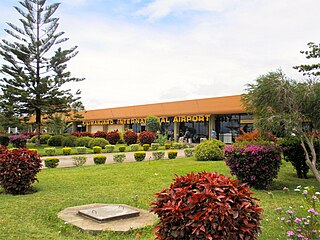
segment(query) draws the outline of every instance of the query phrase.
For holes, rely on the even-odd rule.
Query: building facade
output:
[[[93,133],[99,131],[115,131],[113,130],[124,131],[130,129],[138,133],[145,130],[146,120],[147,116],[152,115],[159,117],[162,132],[173,140],[177,140],[181,137],[184,137],[187,131],[192,142],[199,142],[201,138],[211,139],[213,131],[217,138],[227,143],[232,141],[239,133],[240,128],[246,131],[251,131],[253,120],[251,115],[247,114],[241,103],[241,95],[229,96],[181,101],[151,104],[124,107],[93,110],[88,110],[80,113],[83,115],[82,121],[74,124],[74,131],[87,131]]]

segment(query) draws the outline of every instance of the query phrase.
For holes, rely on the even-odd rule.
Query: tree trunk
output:
[[[312,172],[319,184],[320,186],[320,174],[316,167],[316,162],[317,158],[313,142],[313,137],[311,140],[306,137],[305,137],[309,148],[311,152],[312,160],[310,160],[310,156],[306,146],[302,137],[301,140],[301,145],[303,148],[305,153],[306,163]]]
[[[41,145],[40,141],[41,129],[41,111],[40,109],[36,109],[36,145],[39,146]]]

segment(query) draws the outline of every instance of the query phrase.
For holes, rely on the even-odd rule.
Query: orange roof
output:
[[[246,113],[245,109],[241,106],[241,95],[233,95],[235,96],[230,96],[210,98],[190,100],[170,102],[151,104],[132,106],[113,108],[94,110],[90,110],[78,112],[84,116],[83,121],[94,120],[121,119],[134,118],[142,118],[146,117],[150,115],[154,115],[160,117],[180,116],[185,115],[227,114]]]

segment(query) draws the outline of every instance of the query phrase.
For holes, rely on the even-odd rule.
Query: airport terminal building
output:
[[[80,113],[84,116],[81,122],[74,123],[74,131],[87,131],[93,133],[97,131],[112,131],[116,130],[123,131],[130,129],[138,133],[145,130],[146,116],[153,115],[160,118],[162,132],[166,133],[171,139],[178,140],[187,130],[191,133],[193,141],[197,142],[202,138],[211,139],[211,134],[213,130],[217,133],[217,138],[225,142],[230,142],[238,135],[240,127],[246,131],[252,131],[253,119],[251,115],[247,114],[241,103],[241,95],[230,96],[190,100],[160,103],[132,106],[113,108],[94,110],[88,110]]]

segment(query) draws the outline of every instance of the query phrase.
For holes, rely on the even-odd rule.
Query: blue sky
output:
[[[82,90],[82,100],[87,109],[93,109],[190,99],[230,95],[243,93],[246,84],[251,83],[260,75],[280,68],[292,78],[300,79],[303,77],[291,67],[308,61],[299,52],[306,48],[306,44],[311,41],[319,43],[320,34],[318,30],[320,1],[315,0],[151,0],[62,0],[56,15],[60,18],[60,30],[66,32],[65,36],[71,38],[63,48],[75,45],[79,47],[79,54],[69,62],[69,68],[74,76],[85,77],[85,81],[68,86],[75,90],[79,88]],[[15,22],[18,16],[13,7],[19,1],[11,0],[1,0],[0,17],[0,39],[7,37],[3,30],[5,22]],[[57,2],[47,0],[48,3]]]

